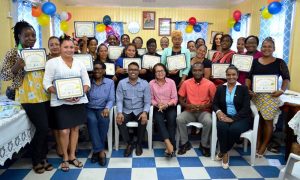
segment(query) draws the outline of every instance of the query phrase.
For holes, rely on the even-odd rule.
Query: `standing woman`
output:
[[[195,43],[196,43],[196,48],[201,46],[202,45],[206,45],[205,40],[202,38],[198,38]]]
[[[188,41],[187,45],[187,49],[189,49],[191,54],[191,58],[194,58],[196,55],[196,43],[195,42],[191,40],[192,41]]]
[[[97,57],[96,61],[99,61],[103,63],[114,63],[114,61],[110,60],[108,57],[108,47],[104,44],[103,43],[99,45],[97,49]],[[105,77],[113,80],[116,82],[117,81],[117,77],[114,75],[105,75]]]
[[[121,37],[121,46],[124,46],[125,47],[130,44],[130,38],[128,34],[123,34]]]
[[[91,54],[91,55],[93,59],[93,61],[95,61],[97,57],[97,52],[96,52],[98,44],[98,40],[94,37],[90,38],[87,38],[85,35],[82,39],[83,41],[83,45],[82,52],[83,54],[87,53]]]
[[[47,60],[57,57],[60,55],[60,45],[59,38],[55,36],[51,36],[48,40],[48,47],[50,52],[47,56]]]
[[[196,57],[194,57],[191,61],[191,68],[193,65],[194,64],[199,62],[203,64],[204,68],[204,78],[209,79],[211,75],[211,67],[212,69],[211,61],[206,58],[205,57],[207,50],[207,48],[205,44],[204,44],[197,47],[196,52]],[[193,78],[192,70],[191,72],[190,70],[188,77],[189,78]]]
[[[245,52],[245,38],[244,37],[240,37],[239,39],[238,37],[237,44],[237,54],[244,54]]]
[[[281,96],[287,88],[290,81],[290,77],[288,68],[284,60],[279,58],[273,57],[273,53],[275,50],[275,45],[274,41],[270,36],[263,41],[261,49],[263,56],[253,61],[252,67],[248,77],[246,80],[246,84],[249,90],[249,93],[252,97],[252,99],[256,106],[259,112],[260,116],[260,120],[258,132],[257,143],[257,156],[261,158],[264,154],[273,132],[273,121],[275,116],[279,113],[279,109],[280,103],[279,96]],[[252,92],[251,87],[254,74],[255,75],[274,75],[281,76],[283,80],[280,90],[276,91],[272,93],[257,93]]]
[[[212,48],[211,50],[220,51],[222,50],[221,45],[221,39],[223,35],[220,33],[216,33],[213,39],[213,43]]]
[[[14,36],[16,47],[8,51],[3,61],[3,66],[1,72],[1,78],[6,81],[12,80],[12,87],[15,91],[15,100],[20,102],[30,120],[34,125],[36,129],[35,134],[31,143],[32,149],[32,161],[33,169],[36,173],[40,174],[53,169],[53,166],[47,162],[47,137],[49,113],[50,108],[49,99],[49,95],[43,88],[43,82],[44,70],[33,71],[29,72],[25,72],[24,69],[25,63],[23,59],[21,59],[18,53],[19,50],[27,48],[33,48],[36,41],[36,33],[34,29],[30,24],[25,21],[21,21],[16,23],[14,27]]]
[[[90,81],[84,64],[77,61],[73,61],[74,49],[74,44],[70,37],[66,36],[60,40],[61,46],[61,54],[59,57],[49,60],[46,64],[44,79],[43,83],[44,87],[47,91],[51,93],[51,105],[53,108],[54,116],[59,132],[59,139],[63,152],[63,160],[61,164],[61,169],[65,172],[69,170],[69,163],[79,168],[84,165],[76,158],[75,153],[76,148],[78,140],[79,125],[83,124],[86,119],[85,103],[88,103],[88,100],[86,96],[66,99],[62,100],[57,99],[56,90],[54,86],[53,81],[57,79],[69,78],[78,77],[82,78],[83,86],[83,90],[85,94],[90,86]],[[69,151],[67,150],[69,145]]]
[[[177,30],[174,30],[171,34],[171,35],[173,46],[172,48],[165,48],[162,55],[161,59],[161,63],[165,65],[167,64],[167,57],[169,56],[183,54],[185,55],[186,63],[186,68],[181,70],[175,69],[177,70],[172,70],[168,72],[169,74],[169,78],[173,79],[175,82],[177,87],[180,87],[181,85],[187,77],[190,69],[190,51],[186,48],[181,47],[181,44],[183,40],[182,36],[182,32]]]

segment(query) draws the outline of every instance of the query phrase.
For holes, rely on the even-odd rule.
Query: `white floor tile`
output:
[[[182,167],[181,170],[184,177],[184,179],[210,179],[210,177],[208,173],[207,172],[204,167]]]
[[[179,167],[179,163],[177,159],[178,158],[172,158],[160,157],[156,157],[155,159],[156,167]]]
[[[106,168],[100,169],[102,168],[85,168],[83,169],[82,169],[78,177],[79,180],[96,179],[104,179],[105,177],[106,172]]]
[[[256,166],[263,166],[267,165],[268,167],[269,163],[268,160],[266,158],[262,157],[263,158],[255,158],[255,163],[254,161],[255,165]],[[251,157],[249,156],[242,156],[247,162],[251,164],[250,161],[251,163]]]
[[[193,147],[192,149],[191,149],[185,153],[186,154],[180,155],[176,154],[176,156],[181,157],[197,157],[198,156]]]
[[[204,167],[217,167],[221,166],[221,162],[219,161],[214,161],[210,159],[212,158],[208,157],[199,157],[199,158],[202,163]]]
[[[134,168],[132,169],[131,178],[133,180],[157,180],[157,175],[156,168]]]
[[[137,156],[134,150],[133,154],[133,157],[136,158],[150,157],[154,157],[154,151],[153,150],[149,150],[147,147],[147,149],[143,149],[143,154],[141,156]]]
[[[8,168],[9,169],[32,169],[32,163],[31,158],[22,158],[16,161],[16,162],[12,164],[13,165]]]
[[[51,178],[56,171],[56,169],[51,170],[53,171],[45,171],[44,173],[40,174],[35,173],[34,170],[32,170],[26,175],[24,179],[26,180],[30,180],[45,179],[51,179]]]
[[[232,171],[237,178],[262,178],[260,174],[251,166],[230,166],[231,171]]]
[[[108,166],[108,168],[131,168],[132,166],[132,158],[110,158]]]
[[[157,149],[161,149],[166,148],[165,143],[161,141],[153,141],[153,148]]]

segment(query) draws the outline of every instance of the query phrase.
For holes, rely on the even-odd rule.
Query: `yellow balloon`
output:
[[[228,26],[231,28],[233,28],[235,23],[236,23],[235,19],[234,18],[230,18],[228,21]]]
[[[68,28],[68,23],[65,21],[61,21],[60,25],[60,29],[64,32],[66,33],[67,32],[69,27]]]
[[[37,18],[38,24],[41,26],[45,26],[49,25],[50,21],[50,17],[47,15],[43,13],[38,17]]]
[[[268,8],[264,8],[262,12],[262,17],[265,19],[270,19],[273,15],[269,13]]]
[[[99,32],[104,32],[106,28],[107,27],[103,24],[97,24],[96,27],[96,31]]]
[[[193,26],[191,25],[187,25],[185,30],[187,34],[188,33],[191,33],[193,30]]]

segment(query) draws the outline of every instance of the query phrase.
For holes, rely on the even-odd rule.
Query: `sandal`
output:
[[[69,170],[69,162],[67,161],[62,161],[61,166],[61,170],[64,172],[68,172]]]
[[[82,168],[83,166],[82,162],[81,162],[77,159],[72,159],[74,160],[69,160],[69,163],[75,166],[75,167]]]
[[[45,170],[48,171],[52,171],[54,168],[52,164],[48,163],[47,159],[46,161],[45,159],[42,164],[43,164]]]
[[[38,164],[37,165],[33,167],[33,169],[35,173],[40,174],[44,173],[45,171],[43,164],[40,163]]]

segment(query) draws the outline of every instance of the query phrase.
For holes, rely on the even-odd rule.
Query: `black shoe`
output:
[[[132,144],[128,144],[124,152],[124,157],[128,157],[132,154],[134,147],[134,145]]]
[[[139,144],[137,144],[135,153],[136,153],[137,156],[141,156],[143,152],[142,146]]]
[[[98,154],[99,153],[93,153],[91,158],[91,162],[94,163],[98,162],[99,161]]]
[[[101,166],[105,166],[106,164],[106,153],[104,153],[105,156],[104,157],[100,157],[100,152],[99,154],[99,161],[98,161]]]
[[[199,148],[199,149],[203,155],[203,156],[208,157],[210,157],[211,153],[210,155],[210,148],[203,147],[201,144],[201,142]]]
[[[177,153],[178,155],[182,155],[186,153],[186,152],[192,148],[191,144],[189,143],[191,142],[188,142],[186,143],[180,147]]]

